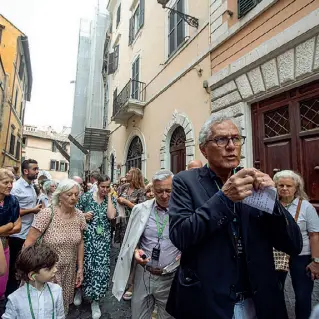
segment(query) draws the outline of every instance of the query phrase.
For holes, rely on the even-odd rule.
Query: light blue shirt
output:
[[[42,292],[36,289],[30,285],[30,294],[32,305],[33,310],[36,318],[41,319],[52,319],[53,305],[54,307],[54,318],[59,319],[65,319],[62,293],[62,289],[59,285],[52,283],[46,283]],[[10,295],[9,295],[5,313],[3,314],[2,319],[32,319],[27,293],[26,284],[24,285]],[[53,296],[54,304],[52,303],[52,299],[49,291],[47,285],[49,285]]]
[[[36,206],[37,196],[33,186],[34,185],[27,183],[21,176],[20,179],[14,183],[11,193],[13,195],[17,198],[21,209],[31,209]],[[32,213],[21,216],[21,221],[22,225],[20,233],[15,234],[10,237],[16,237],[20,238],[25,239],[32,224],[33,223],[34,215],[35,214]]]

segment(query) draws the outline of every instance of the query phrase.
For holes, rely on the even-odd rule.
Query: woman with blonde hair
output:
[[[35,243],[40,238],[58,253],[59,259],[57,265],[56,282],[62,286],[65,312],[67,314],[69,306],[73,301],[75,287],[80,287],[82,283],[83,279],[84,249],[83,232],[87,225],[85,219],[84,214],[79,210],[75,208],[79,197],[80,187],[78,183],[70,179],[61,182],[52,196],[52,203],[51,207],[42,210],[35,216],[33,224],[29,232],[25,242],[26,247]]]
[[[10,235],[20,232],[21,228],[20,210],[18,200],[14,196],[10,194],[12,189],[13,183],[15,179],[14,175],[10,170],[2,168],[0,171],[0,240],[2,243],[4,253],[7,265],[9,265],[9,250],[8,239]],[[7,266],[6,271],[2,277],[0,277],[0,298],[2,298],[6,290],[7,283],[8,279],[8,268]]]
[[[147,200],[150,200],[154,198],[153,188],[153,184],[151,183],[149,183],[145,188],[145,195]]]
[[[300,229],[303,241],[303,249],[299,256],[290,257],[289,262],[289,266],[291,277],[296,299],[295,306],[295,313],[296,319],[308,319],[311,313],[311,298],[314,282],[312,281],[319,278],[319,218],[315,208],[311,204],[308,200],[308,197],[304,190],[304,182],[301,176],[290,170],[286,170],[276,173],[273,179],[277,189],[280,202],[290,213],[295,219]],[[281,278],[281,283],[283,288],[288,268],[284,269],[279,269],[282,271]],[[278,271],[278,264],[276,268]]]
[[[135,205],[143,202],[146,200],[145,193],[144,176],[139,168],[130,168],[126,175],[126,179],[127,183],[119,187],[117,192],[118,196],[117,201],[119,205],[118,208],[119,213],[121,216],[121,207],[123,208],[124,212],[123,211],[124,216],[118,218],[116,226],[115,237],[115,242],[118,242],[122,244],[126,230],[127,224],[132,210]],[[129,281],[128,289],[123,296],[123,300],[129,300],[132,298],[133,284],[134,275],[135,271],[135,267],[133,265]]]

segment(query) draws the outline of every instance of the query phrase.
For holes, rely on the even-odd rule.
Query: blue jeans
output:
[[[306,255],[304,256],[290,257],[290,270],[291,278],[296,300],[295,305],[295,313],[296,319],[308,319],[311,313],[311,308],[312,306],[311,299],[314,283],[311,278],[310,274],[307,274],[306,267],[311,261],[311,255]]]
[[[233,319],[257,319],[255,308],[253,301],[251,298],[249,298],[235,304],[234,311]]]

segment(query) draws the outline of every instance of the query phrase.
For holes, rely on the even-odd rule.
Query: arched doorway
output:
[[[186,164],[186,146],[185,144],[186,140],[186,136],[184,130],[182,126],[178,126],[174,131],[171,138],[170,145],[171,170],[174,174],[176,174],[181,171],[185,170]]]
[[[114,154],[111,154],[110,159],[110,174],[111,182],[114,182],[114,177],[115,161]]]
[[[129,147],[126,163],[126,172],[128,172],[132,166],[140,169],[142,169],[142,158],[143,148],[142,143],[139,137],[137,136],[135,136],[132,141]]]

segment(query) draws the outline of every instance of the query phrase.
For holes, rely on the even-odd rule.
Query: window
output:
[[[17,105],[18,95],[18,89],[16,89],[15,93],[14,108],[15,109],[17,109]]]
[[[16,154],[15,156],[18,161],[20,159],[21,147],[21,142],[20,138],[18,138],[16,146]]]
[[[28,138],[24,137],[22,139],[22,146],[23,148],[26,147],[27,143],[27,139]]]
[[[143,27],[144,23],[145,7],[145,0],[140,0],[140,1],[133,15],[130,19],[129,28],[129,46],[133,42],[139,30]]]
[[[121,4],[120,4],[117,10],[116,26],[116,28],[117,28],[120,22],[121,16]]]
[[[60,170],[61,172],[65,172],[66,170],[65,164],[67,163],[61,161],[60,164]]]
[[[21,101],[20,105],[20,109],[19,116],[20,120],[22,120],[23,110],[23,101]]]
[[[10,142],[9,153],[13,155],[14,155],[15,149],[15,142],[16,138],[14,134],[14,132],[11,132]]]
[[[169,20],[168,46],[168,56],[170,57],[179,47],[184,41],[185,37],[185,23],[181,17],[175,13],[171,12],[170,11],[168,20]],[[184,13],[184,0],[178,0],[173,8],[178,11]]]
[[[138,57],[134,62],[132,66],[132,98],[138,100],[139,98],[139,72],[140,58]]]
[[[263,0],[238,0],[238,18],[240,18],[247,14],[250,11],[259,3]]]
[[[56,141],[52,141],[52,152],[57,152],[57,148],[55,142]]]
[[[109,74],[113,74],[118,69],[119,59],[119,45],[118,45],[114,47],[114,52],[110,53],[109,56],[108,73]]]
[[[59,161],[54,160],[50,160],[50,170],[57,171],[59,170]]]
[[[4,27],[3,25],[0,25],[0,43],[1,45],[2,35],[2,34]]]

